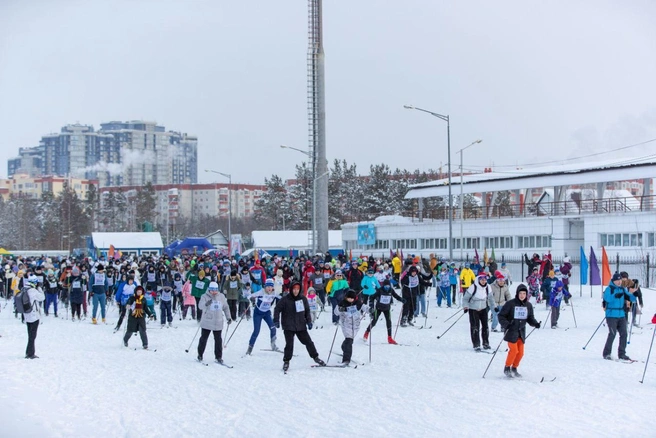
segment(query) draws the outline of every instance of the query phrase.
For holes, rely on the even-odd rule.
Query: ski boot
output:
[[[253,350],[253,345],[249,345],[246,353],[244,354],[248,355],[252,355],[251,354]]]
[[[197,361],[200,362],[202,362],[203,361],[203,357],[200,355],[197,356]]]
[[[314,362],[320,366],[326,366],[326,363],[317,356],[318,357],[313,358]]]
[[[512,375],[511,370],[509,366],[505,366],[504,369],[504,375],[509,378],[513,378],[513,373]]]
[[[413,326],[414,328],[414,324],[412,320],[413,319],[408,319],[407,323],[409,326]]]
[[[390,336],[388,336],[388,344],[398,345],[397,344],[397,342]]]
[[[222,365],[224,363],[222,359],[221,358],[217,358],[216,360],[215,358],[215,362]]]
[[[274,336],[275,337],[271,338],[271,349],[274,351],[278,351],[278,349],[275,342],[276,341],[276,337]]]
[[[483,347],[483,349],[488,350],[492,349],[491,348],[489,344],[484,344]]]
[[[406,327],[408,326],[407,322],[407,318],[403,318],[400,325],[402,326],[400,327]]]
[[[289,367],[289,361],[284,361],[283,364],[283,371],[286,372],[288,371]]]
[[[517,378],[521,378],[522,376],[522,375],[518,373],[517,368],[513,367],[511,367],[511,372],[513,377]]]
[[[369,337],[369,331],[365,331],[364,338],[363,336],[364,341],[367,341]]]
[[[169,322],[168,325],[169,328],[173,327],[172,326],[172,322]]]
[[[95,324],[93,325],[97,324],[97,320],[96,318],[92,318],[92,324]]]

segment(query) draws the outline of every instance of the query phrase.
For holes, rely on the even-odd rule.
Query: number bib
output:
[[[262,298],[261,296],[261,301],[259,307],[260,310],[264,312],[269,311],[271,307],[273,301],[273,297],[271,296],[263,296]]]
[[[216,301],[213,301],[210,307],[212,311],[219,311],[221,310],[221,306],[220,302]]]
[[[409,279],[409,287],[412,288],[417,287],[419,284],[419,278],[416,276],[410,276]]]
[[[315,311],[317,310],[317,306],[316,297],[314,298],[308,298],[308,303],[311,311]]]
[[[205,285],[204,281],[198,280],[197,279],[195,286],[198,289],[204,289]]]
[[[380,298],[380,303],[386,305],[390,304],[391,302],[391,298],[393,298],[389,295],[382,295]]]
[[[353,305],[352,306],[348,306],[346,309],[348,315],[353,315],[357,313],[358,313],[357,306]]]
[[[261,279],[261,272],[259,271],[254,271],[252,274],[254,279],[258,281]]]
[[[94,277],[94,286],[103,286],[105,281],[105,276],[104,274],[96,273]]]
[[[296,312],[304,312],[305,310],[305,308],[303,300],[296,300],[295,303]]]
[[[324,273],[323,276],[324,274],[324,279],[329,279],[331,277],[331,273]]]
[[[320,278],[315,278],[314,282],[316,286],[317,285],[322,285],[323,283],[323,278],[319,277]]]
[[[528,315],[528,308],[524,307],[515,307],[514,310],[514,319],[525,320],[527,319]]]
[[[238,282],[236,281],[230,281],[229,286],[232,289],[236,289],[238,286]]]
[[[150,282],[155,282],[155,277],[156,279],[155,273],[150,273],[150,271],[147,275],[147,281]]]
[[[161,299],[164,301],[170,301],[172,297],[172,295],[171,291],[169,291],[163,290],[161,293]]]
[[[72,288],[76,289],[80,289],[81,287],[81,283],[78,279],[77,281],[73,281],[72,286]]]

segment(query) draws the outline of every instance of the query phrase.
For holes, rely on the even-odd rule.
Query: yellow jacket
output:
[[[469,288],[476,278],[473,272],[470,268],[466,267],[462,270],[462,271],[460,275],[460,279],[462,287],[466,289]]]
[[[393,269],[393,273],[396,274],[400,274],[401,272],[402,263],[399,257],[397,256],[395,256],[392,260]]]

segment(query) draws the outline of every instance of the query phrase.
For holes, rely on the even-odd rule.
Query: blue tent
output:
[[[173,244],[166,248],[167,254],[171,256],[178,254],[202,254],[204,251],[215,248],[208,240],[202,237],[187,237],[182,241],[178,241],[175,247],[171,248],[169,253],[169,249]]]
[[[169,256],[170,257],[174,256],[176,254],[175,250],[177,247],[182,241],[180,240],[176,240],[172,242],[164,249],[165,254]]]

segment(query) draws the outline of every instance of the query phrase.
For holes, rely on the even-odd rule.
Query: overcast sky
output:
[[[451,116],[452,161],[458,163],[456,151],[481,137],[484,141],[465,152],[465,167],[518,164],[579,156],[656,138],[656,1],[586,0],[542,1],[324,0],[324,43],[326,55],[327,145],[329,161],[344,158],[366,172],[370,164],[385,162],[393,168],[424,169],[446,166],[446,123],[422,113],[403,109],[403,104],[411,104]],[[216,180],[204,168],[233,173],[234,182],[257,183],[274,173],[289,179],[304,155],[277,147],[281,144],[307,149],[308,128],[306,106],[307,2],[303,0],[128,1],[0,0],[0,175],[6,175],[6,159],[17,155],[19,147],[37,145],[41,136],[74,122],[95,125],[112,120],[153,119],[167,128],[199,136],[199,176],[202,183]],[[656,154],[656,143],[623,151],[620,156]]]

